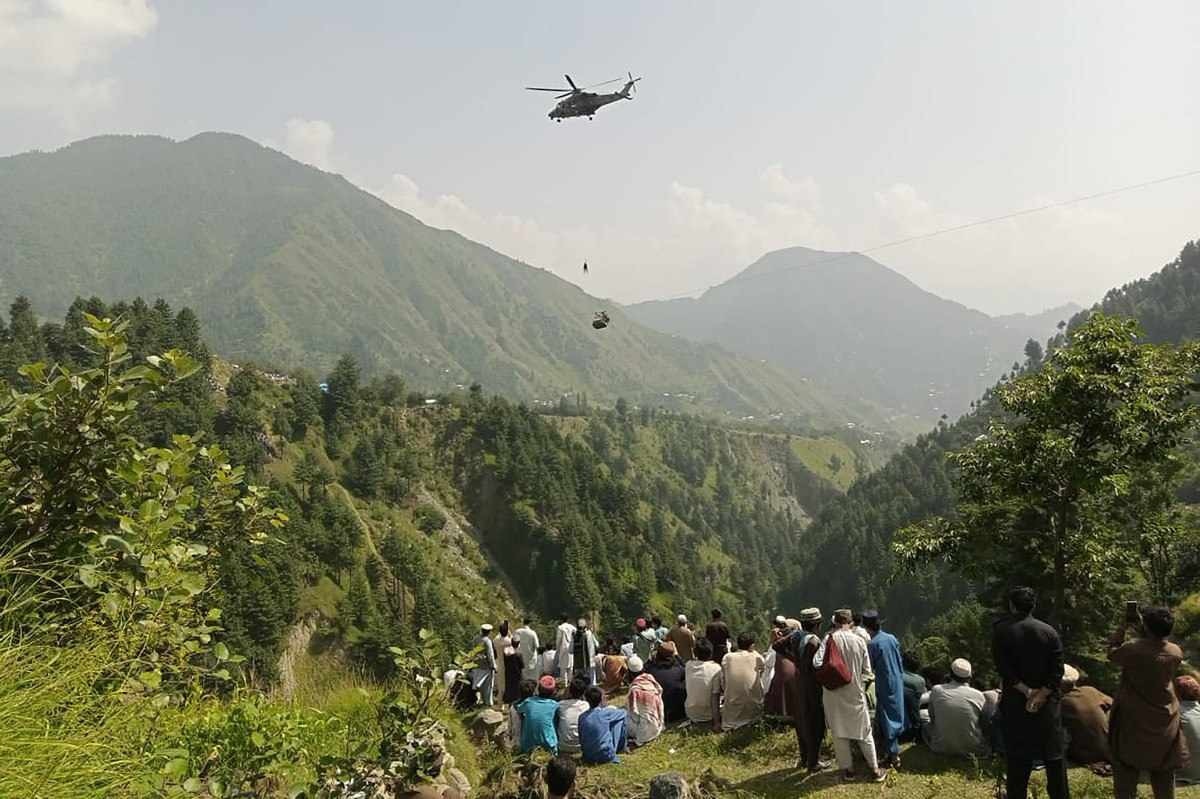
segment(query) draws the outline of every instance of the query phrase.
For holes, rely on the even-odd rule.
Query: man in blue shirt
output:
[[[619,763],[618,753],[627,751],[627,715],[623,709],[603,706],[604,695],[601,687],[593,685],[586,690],[584,697],[590,708],[579,717],[579,738],[583,762],[589,764]]]
[[[525,754],[539,748],[543,748],[556,755],[558,751],[558,741],[555,722],[559,703],[554,698],[557,691],[557,685],[554,677],[546,675],[539,679],[538,694],[522,701],[516,708],[521,720],[521,730],[520,751]]]
[[[882,747],[883,765],[893,768],[899,768],[899,738],[905,727],[904,683],[901,649],[897,638],[881,629],[879,612],[873,610],[863,613],[863,625],[871,637],[868,647],[868,654],[876,680],[876,728]]]

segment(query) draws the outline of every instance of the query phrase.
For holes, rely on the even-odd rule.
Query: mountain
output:
[[[856,253],[834,253],[795,247],[768,253],[738,275],[694,298],[638,303],[625,309],[632,318],[648,326],[696,341],[714,342],[736,352],[764,359],[855,397],[868,398],[896,412],[932,420],[944,414],[956,417],[1019,357],[1028,338],[1043,339],[1078,307],[1057,308],[1035,316],[1015,315],[995,318],[934,295],[871,258]]]
[[[964,585],[932,567],[914,578],[895,579],[891,542],[896,530],[927,517],[951,515],[955,512],[954,475],[946,455],[963,447],[982,434],[999,411],[990,390],[983,393],[974,410],[950,425],[942,425],[906,446],[878,470],[856,482],[846,494],[829,503],[806,531],[800,578],[784,592],[784,606],[793,606],[814,596],[835,596],[852,607],[876,606],[887,609],[897,628],[916,628],[963,596]],[[1082,324],[1093,309],[1133,317],[1141,322],[1147,342],[1178,343],[1200,337],[1200,242],[1188,242],[1177,259],[1152,276],[1112,290],[1092,309],[1080,311],[1069,320],[1068,331]],[[1187,502],[1200,502],[1200,455],[1193,444],[1189,456],[1196,465],[1181,493]],[[1065,341],[1061,332],[1050,342],[1056,346]]]
[[[770,412],[827,425],[870,415],[870,410],[832,397],[812,384],[773,367],[647,329],[611,307],[612,325],[601,333],[591,328],[592,313],[605,304],[548,272],[511,259],[452,232],[431,228],[335,175],[311,168],[240,136],[208,132],[180,142],[153,136],[106,136],[85,140],[51,153],[31,153],[0,159],[0,305],[24,293],[42,316],[60,316],[76,296],[161,296],[196,310],[207,342],[224,357],[325,373],[340,353],[352,353],[368,374],[396,370],[422,389],[443,389],[475,382],[516,399],[555,401],[566,392],[582,392],[607,403],[622,395],[635,402],[748,415]]]

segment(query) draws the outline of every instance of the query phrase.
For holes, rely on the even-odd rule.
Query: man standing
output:
[[[480,627],[480,635],[476,642],[476,646],[481,648],[477,663],[477,667],[473,670],[472,683],[479,695],[479,701],[486,707],[492,707],[494,700],[494,692],[496,669],[496,653],[491,635],[493,625],[485,623]]]
[[[982,757],[987,753],[988,747],[982,726],[983,711],[985,704],[985,696],[969,684],[973,671],[971,663],[961,657],[951,662],[951,682],[934,686],[929,697],[929,724],[926,730],[926,740],[932,751],[941,754]]]
[[[692,660],[696,640],[694,632],[688,626],[688,621],[686,615],[680,614],[677,618],[677,625],[669,631],[666,637],[667,640],[672,642],[675,646],[678,657],[685,663]]]
[[[708,639],[713,647],[713,660],[720,664],[729,650],[728,644],[730,637],[729,628],[722,619],[722,613],[718,608],[711,611],[711,620],[706,627],[704,637]]]
[[[1124,620],[1110,641],[1109,660],[1122,667],[1121,677],[1111,714],[1109,739],[1113,758],[1114,790],[1117,799],[1131,799],[1137,795],[1140,772],[1147,771],[1155,799],[1171,799],[1174,795],[1174,772],[1188,763],[1188,754],[1181,724],[1180,709],[1174,686],[1174,676],[1183,658],[1181,647],[1167,640],[1173,630],[1174,618],[1168,607],[1148,608]],[[1142,636],[1130,641],[1124,640],[1128,626],[1139,626]]]
[[[585,677],[588,686],[596,684],[596,672],[595,659],[598,648],[598,642],[595,636],[589,628],[586,619],[580,617],[573,641],[573,665],[574,675]]]
[[[565,614],[561,617],[556,633],[557,676],[561,679],[570,680],[573,672],[573,650],[576,627],[569,622],[569,616]]]
[[[657,646],[658,640],[656,632],[647,622],[645,618],[638,618],[635,622],[635,632],[633,642],[633,653],[645,663],[652,657]]]
[[[660,643],[665,640],[669,632],[669,630],[663,623],[660,617],[656,616],[652,616],[650,623],[650,626],[654,629],[657,641]]]
[[[744,632],[737,638],[738,650],[727,654],[721,661],[720,687],[724,700],[720,713],[721,729],[726,731],[740,728],[756,721],[762,716],[764,692],[761,679],[766,666],[763,656],[754,649],[754,636]]]
[[[1026,799],[1030,775],[1035,761],[1039,760],[1045,763],[1047,790],[1050,799],[1067,799],[1069,793],[1061,716],[1060,687],[1064,671],[1063,648],[1058,633],[1049,625],[1033,617],[1037,594],[1029,587],[1018,587],[1009,591],[1008,600],[1011,616],[996,623],[993,633],[993,657],[1002,682],[1000,712],[1007,764],[1006,790],[1008,799]]]
[[[789,638],[792,656],[796,663],[795,698],[792,709],[799,750],[798,766],[813,772],[825,769],[829,764],[820,760],[820,751],[825,732],[825,718],[822,700],[822,689],[815,679],[813,659],[820,646],[819,634],[822,620],[820,608],[806,608],[801,612],[799,620],[802,629]]]
[[[522,627],[516,632],[519,639],[519,645],[518,650],[524,663],[521,679],[534,680],[541,676],[541,670],[537,655],[540,644],[537,634],[532,628],[531,618],[524,618]]]
[[[904,686],[902,656],[898,640],[892,635],[881,629],[879,611],[869,610],[863,614],[863,626],[871,636],[868,646],[868,653],[875,676],[876,706],[875,722],[880,742],[883,746],[884,766],[892,768],[899,768],[899,739],[905,728]]]
[[[836,662],[835,650],[845,665],[849,681],[837,688],[823,690],[823,705],[826,719],[833,737],[836,756],[843,781],[854,781],[854,776],[851,743],[857,742],[870,770],[873,782],[883,782],[886,778],[886,771],[879,768],[872,733],[866,694],[866,682],[873,674],[865,640],[855,631],[851,611],[844,609],[836,611],[833,618],[834,628],[823,640],[813,659],[814,668],[820,670],[828,658],[831,664]]]

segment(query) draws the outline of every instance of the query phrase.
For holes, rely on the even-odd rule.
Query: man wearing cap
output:
[[[644,671],[643,661],[636,655],[628,660],[628,668],[632,678],[627,698],[628,734],[630,746],[644,746],[658,737],[665,727],[664,708],[662,698],[662,688],[654,677]]]
[[[523,700],[517,705],[517,711],[521,719],[521,729],[520,752],[527,753],[539,748],[545,749],[553,754],[557,754],[558,744],[556,721],[558,702],[554,699],[557,692],[557,682],[553,676],[545,675],[538,680],[538,691],[536,695]]]
[[[655,657],[644,664],[644,670],[655,678],[662,690],[662,698],[666,723],[674,723],[681,721],[685,718],[686,684],[686,673],[684,665],[677,655],[674,643],[670,641],[663,641],[656,650]]]
[[[794,700],[791,705],[799,752],[798,768],[802,767],[810,771],[820,771],[830,765],[820,759],[820,751],[825,732],[825,717],[822,699],[822,689],[815,679],[813,659],[820,645],[819,635],[823,617],[819,608],[811,607],[803,610],[798,620],[801,628],[787,640],[797,669],[797,674],[794,683]]]
[[[589,686],[596,683],[595,657],[600,644],[591,630],[586,619],[580,617],[573,639],[573,675],[585,677]]]
[[[929,706],[930,721],[925,729],[925,738],[931,749],[936,753],[963,756],[984,756],[989,751],[982,724],[985,696],[969,684],[973,673],[972,665],[966,659],[958,658],[951,662],[951,678],[948,683],[936,686],[930,691]]]
[[[556,630],[555,648],[557,659],[557,676],[567,681],[572,677],[573,669],[574,639],[576,631],[576,627],[570,623],[568,615],[564,614]]]
[[[1064,668],[1061,707],[1063,725],[1068,737],[1068,757],[1076,763],[1088,766],[1092,771],[1102,774],[1111,774],[1111,753],[1108,740],[1109,734],[1109,715],[1113,702],[1112,698],[1090,685],[1079,686],[1080,674],[1076,668],[1068,664]]]
[[[870,610],[863,613],[863,626],[870,635],[868,652],[875,675],[876,707],[875,718],[876,730],[883,749],[884,765],[893,768],[899,768],[899,739],[905,728],[905,716],[903,666],[899,641],[892,635],[882,630],[878,611]]]
[[[676,626],[669,631],[666,638],[675,645],[677,655],[682,662],[686,663],[693,659],[696,639],[694,632],[689,627],[686,615],[680,614],[677,618]]]
[[[650,626],[645,618],[638,618],[635,622],[635,631],[633,643],[634,654],[644,662],[651,658],[657,646],[658,640],[655,630]]]
[[[825,637],[813,659],[813,665],[818,669],[822,668],[832,641],[843,660],[850,676],[849,682],[837,688],[823,690],[823,703],[826,719],[833,737],[836,756],[843,781],[853,781],[855,777],[853,768],[852,743],[857,742],[869,769],[872,781],[881,782],[886,779],[886,771],[879,768],[866,696],[866,682],[873,674],[866,643],[854,629],[852,615],[848,609],[840,609],[834,613],[834,629]]]
[[[485,707],[492,707],[494,700],[494,691],[497,662],[495,648],[491,635],[494,627],[486,623],[480,626],[480,635],[475,644],[481,650],[477,661],[477,665],[472,674],[472,684],[479,695],[479,700]]]

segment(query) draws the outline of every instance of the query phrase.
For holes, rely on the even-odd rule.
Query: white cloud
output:
[[[70,127],[82,116],[110,105],[118,94],[116,80],[102,73],[102,66],[115,50],[149,34],[156,27],[158,15],[148,0],[0,0],[0,107],[54,113]]]
[[[331,169],[331,156],[335,133],[332,125],[324,120],[310,120],[299,118],[292,118],[285,123],[284,151],[298,160],[324,170]]]

